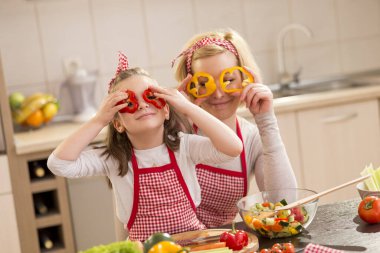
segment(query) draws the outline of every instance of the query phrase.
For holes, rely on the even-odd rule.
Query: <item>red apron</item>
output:
[[[196,169],[197,176],[201,189],[201,202],[196,211],[198,219],[208,228],[217,227],[231,222],[235,217],[238,212],[236,205],[237,201],[247,194],[247,172],[245,156],[244,143],[243,144],[243,150],[240,156],[242,171],[240,172],[233,171],[202,164],[197,164]],[[243,141],[241,132],[238,121],[236,119],[236,129],[238,137]]]
[[[196,208],[194,204],[176,161],[174,153],[168,148],[170,159],[170,163],[159,167],[155,167],[140,169],[139,170],[134,152],[132,155],[132,163],[134,175],[134,194],[132,212],[127,225],[130,239],[143,241],[155,232],[165,232],[171,234],[187,231],[204,229],[205,227],[198,219],[195,212]]]

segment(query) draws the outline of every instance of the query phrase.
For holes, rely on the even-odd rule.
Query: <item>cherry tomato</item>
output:
[[[283,253],[283,251],[278,247],[272,247],[271,252],[274,253]]]
[[[275,243],[272,247],[271,249],[274,250],[272,249],[277,248],[282,249],[282,245],[279,243]]]
[[[259,252],[262,253],[271,253],[271,250],[269,249],[263,249]]]
[[[358,209],[358,213],[361,219],[370,224],[380,223],[380,198],[379,198],[375,196],[366,196],[360,203]]]
[[[283,252],[284,253],[295,253],[295,248],[293,244],[291,243],[283,243],[282,247],[283,246],[282,250]]]

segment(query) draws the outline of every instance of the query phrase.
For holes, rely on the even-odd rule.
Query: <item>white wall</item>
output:
[[[222,27],[230,27],[240,32],[247,40],[262,70],[266,84],[277,82],[276,37],[280,29],[289,23],[296,22],[304,24],[312,29],[314,36],[311,40],[302,34],[294,33],[286,39],[288,65],[294,70],[303,65],[303,78],[308,78],[332,74],[352,72],[380,68],[380,0],[237,0],[233,1],[221,0],[41,0],[0,0],[0,48],[2,55],[6,81],[10,91],[18,90],[27,94],[36,91],[47,91],[57,94],[60,85],[64,79],[63,60],[78,56],[88,70],[99,70],[100,74],[97,96],[98,101],[104,96],[108,81],[113,76],[117,62],[117,51],[121,50],[127,53],[131,66],[140,66],[146,68],[163,86],[175,86],[173,72],[170,67],[170,62],[181,50],[182,46],[194,33]]]

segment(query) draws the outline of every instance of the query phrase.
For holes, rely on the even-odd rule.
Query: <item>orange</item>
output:
[[[29,116],[28,117],[25,122],[26,122],[26,124],[33,127],[37,127],[41,126],[44,121],[44,117],[42,112],[41,110],[37,110],[34,112]]]

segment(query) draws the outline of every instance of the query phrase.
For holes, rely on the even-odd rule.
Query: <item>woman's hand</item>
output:
[[[124,103],[117,105],[116,104],[120,101],[128,98],[128,96],[126,92],[121,91],[117,91],[110,94],[103,100],[101,105],[98,111],[94,117],[94,120],[98,122],[104,126],[108,125],[112,120],[114,117],[115,113],[116,113],[121,109],[128,105],[126,104],[128,103]]]
[[[240,98],[241,101],[245,101],[247,107],[253,115],[256,115],[268,112],[273,110],[273,94],[270,89],[266,85],[259,83],[252,83],[243,88]],[[251,74],[255,76],[253,72],[249,68],[245,67]]]
[[[205,100],[208,98],[195,98],[187,93],[187,86],[190,81],[192,77],[191,73],[190,75],[189,73],[181,83],[178,88],[178,92],[179,90],[188,100],[194,104],[199,105]]]

